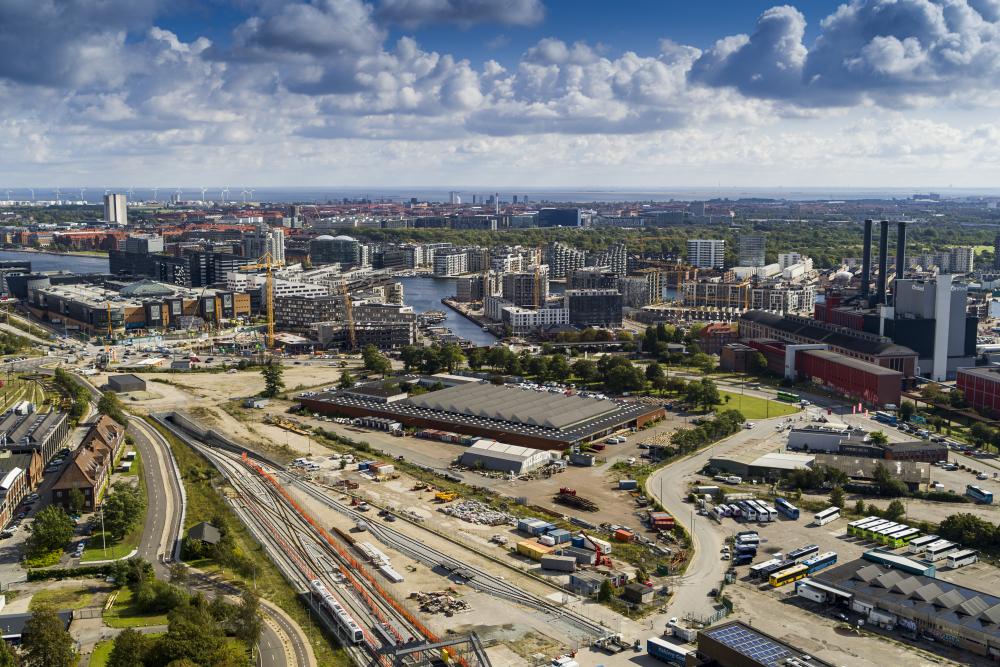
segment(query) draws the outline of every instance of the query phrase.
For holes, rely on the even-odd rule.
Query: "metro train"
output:
[[[364,641],[364,634],[361,628],[350,615],[328,590],[319,579],[310,581],[310,587],[313,594],[320,599],[321,608],[334,622],[344,630],[351,639],[352,643],[357,644]]]

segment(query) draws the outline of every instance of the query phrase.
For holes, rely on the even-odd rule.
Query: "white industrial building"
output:
[[[502,443],[494,440],[482,439],[477,441],[466,450],[460,457],[460,463],[470,468],[481,468],[486,470],[506,472],[518,475],[527,473],[551,461],[553,455],[549,451],[534,449]]]

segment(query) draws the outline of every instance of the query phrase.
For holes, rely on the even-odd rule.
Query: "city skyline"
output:
[[[888,2],[883,0],[802,3],[726,2],[695,8],[679,3],[631,2],[626,11],[597,3],[376,0],[217,3],[77,2],[13,2],[0,5],[0,189],[62,184],[134,183],[136,187],[189,183],[282,186],[337,184],[344,187],[503,187],[712,188],[992,188],[1000,179],[1000,165],[993,149],[1000,127],[994,120],[1000,71],[1000,7],[981,0]]]

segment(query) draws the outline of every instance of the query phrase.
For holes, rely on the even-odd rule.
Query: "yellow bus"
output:
[[[772,587],[779,587],[791,582],[797,581],[808,576],[808,567],[801,564],[772,574],[769,578],[769,582]]]

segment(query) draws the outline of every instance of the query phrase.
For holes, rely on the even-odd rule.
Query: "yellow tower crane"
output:
[[[269,349],[274,348],[275,343],[274,326],[273,275],[273,269],[282,267],[282,263],[274,261],[270,252],[268,251],[253,263],[240,266],[239,271],[258,271],[262,269],[265,271],[266,280],[265,287],[265,303],[267,323],[267,327],[266,344]]]

